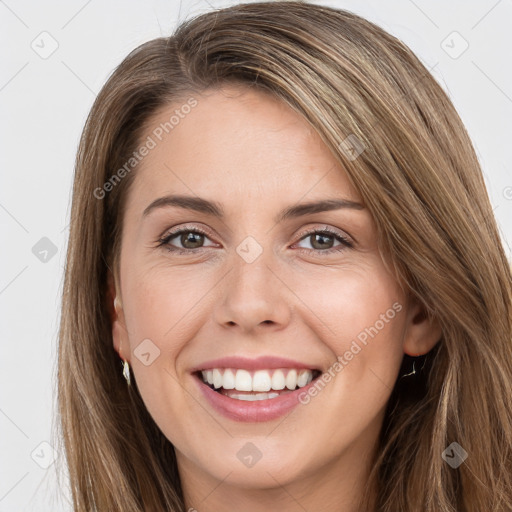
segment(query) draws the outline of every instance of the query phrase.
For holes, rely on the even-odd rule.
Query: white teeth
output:
[[[232,391],[228,391],[230,392],[222,393],[230,398],[245,401],[254,401],[272,399],[281,395],[278,393],[257,393],[249,395],[245,394],[238,394]],[[286,391],[289,392],[291,391]]]
[[[253,377],[252,386],[252,391],[258,391],[265,392],[270,390],[272,381],[270,376],[268,372],[264,370],[260,370],[255,372]]]
[[[224,372],[223,379],[222,387],[225,389],[229,390],[235,388],[235,376],[234,372],[230,369],[226,369]]]
[[[298,375],[297,379],[297,383],[299,387],[303,387],[307,385],[310,372],[309,372],[306,370],[301,370]]]
[[[223,381],[223,376],[219,369],[213,369],[213,387],[217,389],[222,387]]]
[[[201,371],[203,381],[211,385],[216,389],[233,390],[251,392],[261,392],[258,394],[251,395],[251,397],[258,396],[262,394],[272,394],[267,392],[272,391],[280,391],[285,389],[290,390],[294,390],[305,386],[311,382],[313,378],[313,371],[308,369],[291,369],[259,370],[252,372],[242,369],[234,369],[214,368]],[[239,395],[246,397],[247,395]],[[240,398],[243,400],[247,398]]]
[[[252,378],[249,372],[245,370],[239,369],[236,373],[235,384],[235,388],[239,391],[253,391],[252,386]]]
[[[281,370],[275,370],[272,376],[272,381],[271,385],[272,389],[277,390],[281,390],[285,388],[286,382],[285,384],[285,379],[284,372]]]
[[[297,385],[297,371],[293,369],[288,372],[285,382],[286,382],[286,387],[291,390],[295,389]]]

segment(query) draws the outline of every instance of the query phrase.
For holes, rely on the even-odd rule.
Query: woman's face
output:
[[[117,291],[118,313],[113,325],[114,344],[121,357],[128,360],[145,405],[163,433],[175,446],[181,476],[197,483],[224,481],[245,488],[261,488],[326,478],[326,471],[342,471],[346,478],[356,480],[368,463],[382,424],[384,409],[396,379],[404,351],[421,353],[426,339],[395,279],[388,273],[378,251],[375,223],[342,169],[316,133],[289,107],[262,93],[232,86],[194,96],[198,104],[184,109],[185,102],[171,105],[153,118],[142,141],[151,147],[136,168],[125,211]]]

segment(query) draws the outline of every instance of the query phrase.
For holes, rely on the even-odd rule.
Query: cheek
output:
[[[176,352],[180,347],[180,343],[192,338],[198,314],[208,300],[208,291],[211,287],[207,276],[203,272],[200,279],[191,269],[175,269],[171,271],[164,267],[155,267],[127,276],[123,285],[123,292],[127,297],[126,319],[131,342],[136,343],[138,338],[152,338],[167,354]]]
[[[378,267],[343,270],[331,276],[315,280],[315,287],[304,287],[297,293],[308,306],[308,326],[321,337],[322,343],[330,349],[332,363],[314,392],[310,390],[310,396],[304,397],[304,403],[309,403],[326,417],[324,422],[325,436],[332,440],[328,449],[342,450],[348,441],[353,442],[367,429],[376,428],[378,415],[382,414],[394,386],[403,355],[402,341],[405,324],[405,307],[403,296],[392,277]],[[320,442],[315,448],[318,454],[329,456],[329,450]]]
[[[187,431],[189,427],[182,413],[190,408],[189,397],[183,390],[183,384],[180,380],[184,369],[180,364],[184,352],[189,349],[188,341],[195,338],[200,323],[198,315],[208,299],[204,296],[211,287],[204,279],[198,279],[190,272],[153,267],[140,272],[125,273],[123,283],[123,292],[127,326],[131,352],[131,366],[140,394],[149,413],[171,442],[176,443],[187,436]],[[182,420],[176,421],[179,416]]]
[[[314,331],[322,334],[322,341],[332,351],[332,362],[338,359],[343,367],[339,372],[343,372],[345,385],[354,389],[364,382],[365,386],[373,382],[385,387],[393,386],[397,371],[403,356],[402,341],[405,323],[405,309],[402,294],[393,278],[377,263],[357,268],[348,268],[329,274],[318,275],[313,287],[308,279],[309,286],[302,286],[297,293],[311,312],[307,314],[308,322]]]
[[[144,401],[155,418],[159,416],[163,410],[169,410],[169,403],[174,411],[189,405],[177,402],[183,397],[183,393],[176,392],[181,385],[179,381],[187,369],[183,365],[187,352],[193,350],[198,333],[211,315],[213,295],[211,291],[219,277],[213,272],[198,271],[184,266],[170,269],[167,263],[150,266],[143,262],[131,261],[127,259],[122,282],[123,304],[131,354],[131,365]]]

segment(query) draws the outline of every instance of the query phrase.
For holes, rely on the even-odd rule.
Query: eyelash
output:
[[[324,256],[340,252],[346,249],[354,247],[353,243],[345,237],[327,227],[320,229],[315,229],[301,233],[300,237],[297,243],[310,236],[316,234],[321,234],[331,236],[342,243],[339,246],[324,250],[300,248],[294,249],[300,252],[308,254],[314,252]],[[190,228],[185,227],[167,234],[163,237],[159,239],[157,247],[163,247],[168,250],[168,251],[178,255],[188,255],[203,251],[209,247],[203,247],[192,249],[183,249],[170,246],[169,243],[171,240],[184,233],[194,233],[203,235],[209,237],[208,233],[201,229],[196,227]]]

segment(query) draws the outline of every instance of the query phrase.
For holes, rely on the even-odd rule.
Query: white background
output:
[[[212,0],[153,1],[75,0],[66,2],[0,1],[0,45],[3,61],[0,68],[1,148],[0,224],[2,231],[2,261],[0,277],[0,294],[2,350],[0,360],[1,395],[0,400],[1,463],[0,474],[0,512],[23,511],[72,510],[65,498],[56,503],[51,431],[55,410],[55,379],[60,297],[66,242],[74,159],[80,134],[87,114],[97,93],[111,72],[134,47],[150,39],[171,33],[178,22],[195,14],[235,3]],[[352,1],[332,0],[318,3],[348,9],[375,22],[407,43],[418,55],[449,94],[470,133],[482,165],[491,200],[509,259],[512,239],[512,172],[510,150],[512,139],[512,95],[511,68],[507,50],[512,47],[512,3],[506,0],[455,1],[433,0]],[[31,250],[45,236],[56,246],[56,254],[43,263]],[[59,45],[52,55],[44,60],[30,45],[51,49],[52,39]],[[470,47],[456,59],[444,51],[459,52],[465,42],[452,32],[457,31]],[[39,465],[50,464],[46,470]]]

